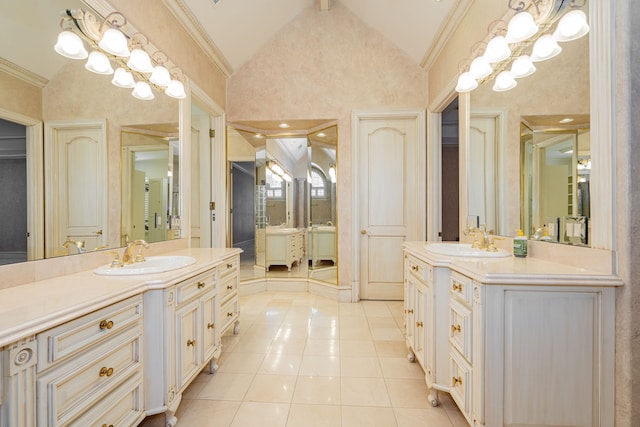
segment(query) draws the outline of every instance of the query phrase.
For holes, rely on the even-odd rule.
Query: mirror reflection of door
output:
[[[458,98],[455,98],[443,111],[441,116],[442,120],[441,124],[442,128],[441,161],[441,183],[442,187],[441,192],[442,197],[441,210],[441,241],[459,241],[459,130],[458,105]]]

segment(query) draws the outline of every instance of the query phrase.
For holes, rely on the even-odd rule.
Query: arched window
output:
[[[266,197],[269,199],[285,199],[285,190],[286,188],[284,180],[278,176],[274,174],[268,169],[266,171]]]
[[[314,167],[311,171],[311,198],[327,198],[326,179],[322,173],[318,169]]]

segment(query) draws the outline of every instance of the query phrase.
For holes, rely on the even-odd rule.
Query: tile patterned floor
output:
[[[418,364],[407,362],[403,335],[402,302],[365,301],[355,304],[343,304],[305,293],[266,292],[241,298],[240,334],[223,336],[223,351],[218,372],[213,375],[201,373],[187,389],[177,414],[179,427],[365,427],[468,427],[466,421],[448,395],[440,393],[441,405],[434,408],[428,404],[424,375]],[[140,427],[158,427],[163,425],[164,416],[146,418]]]

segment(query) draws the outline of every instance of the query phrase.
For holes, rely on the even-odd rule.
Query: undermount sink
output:
[[[443,255],[458,257],[485,258],[499,258],[512,256],[510,252],[500,249],[496,252],[494,252],[473,248],[471,244],[461,243],[428,243],[425,250],[435,253]]]
[[[169,271],[194,264],[197,260],[189,256],[149,256],[142,262],[132,264],[128,264],[121,267],[114,267],[107,265],[96,269],[94,273],[100,275],[118,276],[129,275],[136,275],[158,273]]]

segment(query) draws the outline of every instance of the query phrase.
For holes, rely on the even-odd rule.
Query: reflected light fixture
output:
[[[562,48],[559,43],[575,40],[587,34],[589,30],[587,15],[580,8],[586,4],[586,0],[508,0],[509,8],[516,12],[507,23],[500,21],[492,24],[492,29],[488,43],[475,43],[473,58],[466,62],[467,66],[462,67],[456,87],[456,92],[468,92],[474,90],[481,82],[494,78],[493,91],[506,91],[517,86],[517,79],[529,76],[537,70],[534,63],[551,59],[562,52]],[[475,48],[478,44],[483,45],[485,49]],[[531,54],[525,54],[526,50],[531,47]]]
[[[78,9],[67,9],[63,13],[60,25],[63,30],[58,36],[54,49],[57,53],[68,58],[80,60],[87,59],[85,68],[94,73],[106,75],[113,74],[112,85],[123,88],[133,88],[132,95],[138,99],[145,100],[154,99],[153,89],[162,91],[171,98],[182,99],[186,97],[181,70],[173,65],[164,54],[151,45],[143,34],[132,31],[133,35],[129,36],[124,30],[128,28],[126,18],[119,12],[110,13],[102,23],[93,13]],[[87,52],[87,44],[92,53]]]
[[[290,125],[286,123],[283,122],[283,123],[278,124],[279,128],[286,129],[290,127]]]

